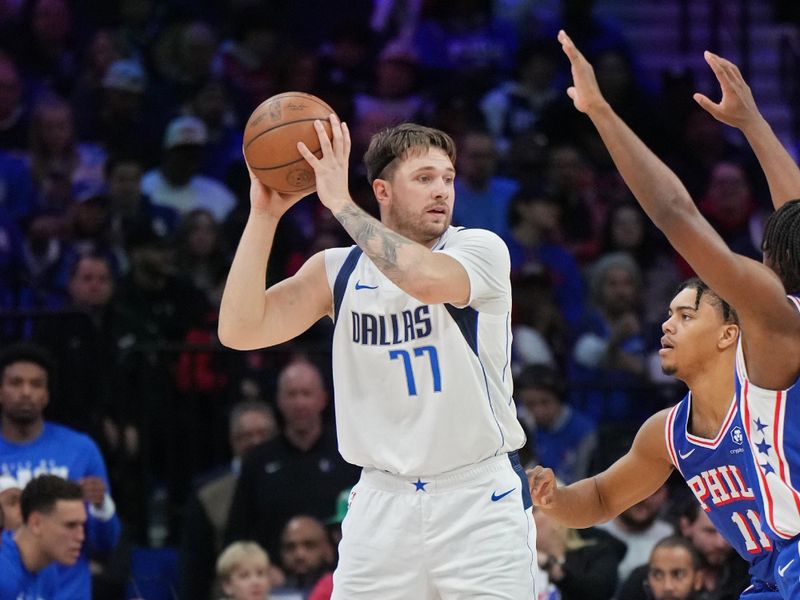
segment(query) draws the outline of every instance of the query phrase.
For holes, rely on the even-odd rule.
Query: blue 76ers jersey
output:
[[[737,384],[740,388],[739,403],[753,455],[751,469],[759,481],[760,494],[758,498],[765,518],[765,524],[778,540],[788,540],[800,535],[800,386],[797,382],[787,390],[768,390],[754,385],[749,379],[740,341],[737,351],[736,369],[737,373]],[[789,300],[800,309],[800,299],[789,295]]]
[[[333,298],[335,320],[332,355],[338,447],[344,459],[352,464],[402,475],[437,475],[521,448],[526,438],[516,417],[510,368],[511,326],[510,257],[503,241],[493,233],[484,230],[448,228],[433,248],[461,263],[469,278],[470,296],[465,306],[423,303],[403,291],[387,278],[359,247],[325,250],[326,271]]]
[[[692,398],[691,393],[669,411],[666,424],[666,441],[671,460],[718,531],[749,564],[752,578],[774,586],[773,564],[775,555],[771,541],[764,532],[763,523],[756,498],[758,484],[750,478],[752,456],[738,408],[737,400],[733,397],[730,409],[716,438],[711,440],[689,434],[688,427]]]

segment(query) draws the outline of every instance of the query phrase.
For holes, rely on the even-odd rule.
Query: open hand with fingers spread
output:
[[[527,470],[526,473],[533,502],[535,506],[546,508],[554,501],[554,497],[557,487],[557,483],[555,475],[552,469],[537,465],[536,467]]]
[[[704,57],[714,73],[720,85],[722,97],[719,103],[714,103],[706,96],[700,93],[696,93],[692,96],[696,102],[716,119],[728,125],[742,129],[761,118],[751,90],[745,81],[739,69],[734,63],[706,50]]]
[[[588,114],[597,109],[608,105],[601,92],[592,66],[574,44],[567,34],[562,29],[558,34],[558,39],[564,52],[570,61],[573,84],[567,90],[567,94],[573,100],[576,110]]]
[[[336,114],[331,114],[330,120],[332,139],[329,139],[321,122],[315,120],[315,128],[318,134],[322,154],[322,158],[317,158],[303,142],[298,142],[297,146],[300,153],[312,167],[315,173],[317,193],[323,205],[333,210],[350,201],[348,182],[348,169],[351,144],[350,134],[346,124],[340,121]]]

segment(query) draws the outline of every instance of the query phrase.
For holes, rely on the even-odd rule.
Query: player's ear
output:
[[[372,184],[373,192],[378,203],[381,204],[388,202],[391,190],[391,183],[384,179],[375,179]]]
[[[726,324],[723,329],[718,343],[719,347],[724,350],[737,343],[739,335],[739,329],[738,325],[732,324]]]

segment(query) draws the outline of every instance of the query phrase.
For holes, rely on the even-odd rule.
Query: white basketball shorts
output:
[[[503,455],[438,476],[401,477],[366,468],[350,495],[350,505],[342,526],[343,537],[339,547],[340,560],[334,575],[333,600],[454,600],[475,599],[530,600],[535,598],[536,538],[527,479],[516,454]]]

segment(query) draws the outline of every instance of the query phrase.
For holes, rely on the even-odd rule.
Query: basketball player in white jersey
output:
[[[316,122],[323,157],[317,158],[302,143],[297,146],[315,172],[318,197],[356,242],[354,247],[325,250],[311,257],[295,275],[263,291],[263,280],[278,219],[299,199],[267,190],[251,173],[251,211],[223,294],[218,333],[224,345],[240,349],[262,348],[294,338],[323,316],[335,321],[332,350],[336,418],[340,452],[346,460],[363,468],[362,477],[351,493],[334,581],[333,599],[531,599],[534,595],[535,535],[527,480],[515,452],[526,442],[513,403],[510,367],[510,262],[507,248],[493,232],[450,227],[454,199],[455,149],[451,137],[440,131],[412,124],[400,125],[374,135],[364,160],[381,216],[380,222],[356,206],[348,190],[349,133],[346,125],[331,115],[332,140]]]
[[[732,252],[700,213],[682,183],[636,136],[614,112],[601,94],[591,66],[562,30],[559,40],[571,63],[574,85],[567,90],[577,109],[590,117],[624,179],[646,212],[700,277],[735,309],[739,315],[741,332],[736,368],[742,391],[737,394],[746,437],[752,449],[751,479],[759,482],[756,498],[765,529],[772,539],[775,552],[775,580],[783,598],[800,598],[800,397],[800,312],[800,302],[795,296],[800,293],[800,200],[774,199],[781,206],[767,221],[763,244],[765,265]],[[776,168],[764,163],[764,151],[779,144],[762,125],[761,133],[771,139],[750,141],[765,171]],[[797,167],[784,157],[785,180],[794,180]],[[733,65],[709,61],[715,70],[736,69]],[[697,94],[697,100],[714,114],[710,101]],[[778,192],[777,180],[770,179],[772,196]],[[721,84],[727,79],[718,75]]]

